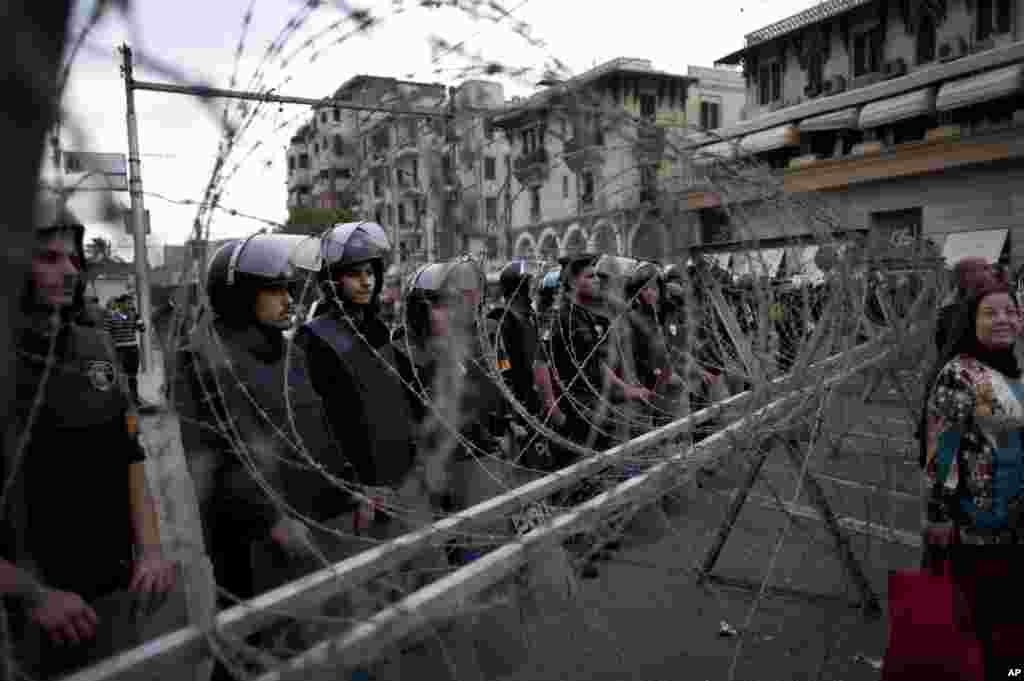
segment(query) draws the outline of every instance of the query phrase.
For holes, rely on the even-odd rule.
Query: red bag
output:
[[[974,633],[964,592],[950,574],[949,561],[944,561],[936,572],[930,569],[895,571],[889,576],[889,638],[881,675],[881,681],[914,681],[929,680],[984,681],[984,668],[981,644]]]

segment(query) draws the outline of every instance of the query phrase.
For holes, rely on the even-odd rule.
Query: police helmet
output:
[[[355,266],[366,263],[372,263],[375,275],[375,283],[372,300],[377,299],[384,284],[384,262],[390,252],[390,244],[385,229],[377,223],[364,221],[337,224],[325,232],[320,239],[320,258],[319,279],[323,285],[343,272]],[[332,285],[327,287],[326,293],[330,296],[335,295]]]
[[[206,286],[211,308],[218,317],[242,323],[255,321],[253,306],[257,291],[266,288],[283,286],[291,288],[302,279],[304,274],[313,274],[300,262],[303,251],[308,249],[309,238],[299,235],[267,234],[259,233],[244,239],[236,239],[223,244],[210,259],[206,275]]]
[[[577,275],[583,270],[588,267],[595,267],[602,256],[598,254],[590,253],[579,253],[574,255],[564,256],[558,260],[561,267],[560,280],[564,288],[568,288]]]
[[[486,287],[486,275],[479,265],[470,258],[460,258],[453,261],[423,265],[410,276],[407,286],[405,311],[406,317],[406,325],[412,334],[422,338],[429,334],[429,307],[437,302],[457,300],[465,302],[474,313],[479,313],[483,303],[484,291]]]
[[[536,263],[525,260],[514,260],[506,265],[501,271],[499,278],[499,282],[502,294],[505,299],[511,299],[518,296],[529,297],[532,292],[532,284],[534,279],[538,274],[539,268]]]
[[[649,262],[639,262],[633,267],[632,271],[628,276],[628,280],[626,284],[626,297],[631,300],[635,298],[641,290],[652,283],[656,285],[661,295],[664,288],[661,268],[655,263]]]

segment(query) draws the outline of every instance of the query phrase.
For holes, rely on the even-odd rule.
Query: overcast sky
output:
[[[350,20],[331,30],[330,26],[344,16],[345,1],[323,2],[289,43],[284,53],[299,55],[282,71],[279,58],[263,65],[263,53],[305,4],[286,0],[253,0],[252,18],[238,70],[238,89],[249,87],[257,68],[264,68],[263,88],[276,87],[280,93],[308,97],[328,96],[343,80],[360,73],[457,85],[458,70],[468,62],[454,53],[434,64],[429,39],[436,35],[451,43],[464,42],[468,52],[514,66],[540,68],[554,56],[577,74],[598,63],[621,56],[651,59],[656,68],[684,73],[688,65],[708,65],[743,45],[743,35],[815,4],[815,0],[733,0],[669,3],[659,0],[633,0],[622,4],[599,0],[502,0],[515,19],[496,23],[472,19],[458,9],[424,9],[418,0],[376,0],[359,4],[384,20],[371,32],[337,42],[354,28]],[[137,9],[133,24],[113,15],[96,28],[74,67],[65,101],[85,139],[64,134],[66,148],[126,153],[125,98],[117,46],[123,42],[210,84],[227,88],[235,62],[234,56],[249,0],[131,0]],[[144,189],[177,200],[200,199],[213,166],[220,136],[214,115],[195,98],[174,94],[136,92]],[[279,222],[286,219],[286,169],[284,151],[291,134],[310,115],[307,107],[274,105],[243,136],[228,167],[244,159],[238,172],[226,186],[224,206]],[[147,195],[155,243],[182,243],[191,233],[196,206],[181,206]],[[221,212],[212,224],[212,238],[243,236],[264,227],[260,223]],[[103,235],[124,242],[123,232],[96,221],[87,204],[76,202],[92,236]],[[526,22],[533,38],[545,41],[544,47],[532,46],[513,30],[516,21]],[[168,76],[137,67],[136,79],[167,81]],[[300,49],[305,39],[319,34],[316,59],[309,63],[313,51]],[[530,93],[524,84],[506,83],[506,96]],[[76,28],[96,0],[81,0]],[[126,192],[117,198],[127,206]]]

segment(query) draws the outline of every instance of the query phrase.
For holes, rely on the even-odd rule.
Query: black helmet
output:
[[[516,260],[507,264],[501,271],[499,281],[503,297],[508,300],[520,296],[529,298],[532,292],[533,279],[537,276],[539,269],[536,264],[526,260]]]
[[[579,253],[559,258],[558,262],[561,266],[560,280],[564,288],[568,288],[571,282],[581,271],[587,267],[594,267],[602,256],[598,254],[590,253]]]
[[[663,293],[663,282],[661,269],[655,262],[639,262],[633,269],[629,276],[626,286],[626,295],[628,299],[632,300],[636,297],[640,290],[652,283],[658,285],[659,293]]]
[[[376,301],[384,284],[384,261],[390,253],[390,243],[383,227],[375,222],[364,222],[338,223],[325,232],[320,239],[320,256],[319,279],[323,285],[342,272],[360,264],[372,263],[375,275],[375,285],[371,300]],[[332,286],[326,293],[332,298],[335,294]]]
[[[253,306],[258,289],[276,286],[291,286],[302,279],[304,266],[297,260],[296,255],[309,247],[310,238],[299,235],[269,234],[259,233],[247,238],[229,241],[219,248],[209,262],[206,277],[206,286],[211,308],[217,316],[237,323],[250,323],[255,320]]]

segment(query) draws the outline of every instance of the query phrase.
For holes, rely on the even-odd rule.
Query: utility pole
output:
[[[65,194],[64,177],[64,171],[60,136],[61,126],[60,112],[58,108],[55,117],[54,126],[51,137],[51,140],[55,173],[54,183],[57,196],[56,200],[58,220],[62,216],[66,207],[67,199]]]
[[[130,199],[134,241],[136,280],[139,314],[145,329],[141,333],[141,371],[153,378],[155,369],[153,358],[152,336],[150,330],[152,320],[151,301],[151,292],[149,284],[148,254],[146,240],[146,226],[137,123],[134,96],[134,85],[132,51],[126,44],[120,48],[123,59],[122,74],[125,82],[126,102],[126,118],[128,135],[129,155],[128,159]]]

